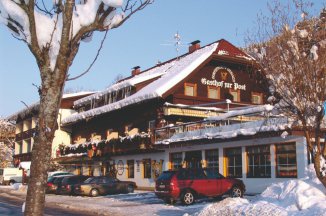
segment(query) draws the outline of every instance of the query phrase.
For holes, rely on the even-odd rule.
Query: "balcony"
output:
[[[20,133],[16,134],[16,139],[15,137],[16,142],[23,140],[28,139],[33,137],[36,131],[36,128],[32,128],[34,129],[30,129],[26,131],[24,131]]]
[[[202,121],[184,124],[173,126],[169,126],[161,128],[155,130],[155,144],[169,144],[175,142],[203,139],[224,139],[231,138],[235,137],[239,135],[253,135],[259,132],[274,131],[285,130],[288,126],[288,122],[287,118],[283,117],[275,117],[271,118],[255,118],[258,120],[248,121],[235,121],[234,118],[227,119],[220,121]]]

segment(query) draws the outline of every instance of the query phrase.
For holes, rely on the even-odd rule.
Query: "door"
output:
[[[223,194],[222,187],[224,179],[218,172],[217,169],[212,168],[208,168],[204,170],[204,171],[207,178],[206,186],[207,188],[207,196],[218,196],[222,194]]]
[[[102,187],[106,194],[112,194],[116,192],[116,190],[115,179],[113,178],[106,177],[102,177],[101,183],[101,187]]]

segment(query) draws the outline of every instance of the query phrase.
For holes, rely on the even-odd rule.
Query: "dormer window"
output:
[[[262,104],[263,102],[262,97],[262,93],[252,92],[251,95],[251,100],[253,104]]]
[[[232,101],[236,102],[240,102],[240,90],[239,89],[237,90],[230,89],[229,93],[232,95],[233,99]]]
[[[185,83],[184,86],[184,94],[187,96],[197,96],[197,85],[192,83]]]
[[[207,86],[207,92],[208,98],[213,99],[220,99],[220,88],[215,86]]]

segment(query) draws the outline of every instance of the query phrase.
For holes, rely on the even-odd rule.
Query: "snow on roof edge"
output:
[[[190,54],[186,55],[181,58],[167,63],[158,67],[152,69],[161,69],[166,73],[162,77],[152,82],[134,94],[122,100],[104,106],[78,113],[73,114],[62,120],[62,124],[66,124],[75,122],[83,119],[95,117],[95,116],[119,109],[123,107],[143,101],[158,97],[160,97],[167,91],[178,83],[187,76],[210,56],[217,49],[218,42],[208,45]]]

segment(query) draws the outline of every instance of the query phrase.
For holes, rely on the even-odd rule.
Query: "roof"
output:
[[[252,58],[225,40],[223,39],[203,47],[191,53],[184,54],[183,56],[168,61],[151,68],[137,75],[125,79],[109,87],[103,91],[78,100],[74,104],[76,108],[97,99],[106,94],[124,88],[136,85],[136,84],[156,78],[156,79],[134,94],[126,98],[116,102],[82,112],[73,114],[62,120],[62,124],[66,124],[73,123],[81,120],[90,118],[119,109],[134,104],[148,100],[160,97],[169,90],[180,82],[190,74],[204,62],[211,57],[213,53],[217,55],[243,59],[248,60],[253,60]]]
[[[13,114],[12,114],[5,119],[7,119],[11,121],[16,121],[19,116],[22,118],[26,118],[24,117],[34,112],[36,112],[36,114],[39,110],[39,101],[33,103],[27,107],[18,111]],[[89,95],[94,93],[95,92],[83,91],[81,92],[73,93],[63,94],[62,98],[63,100],[67,100],[71,99],[72,100],[76,97],[81,97],[84,95]]]

